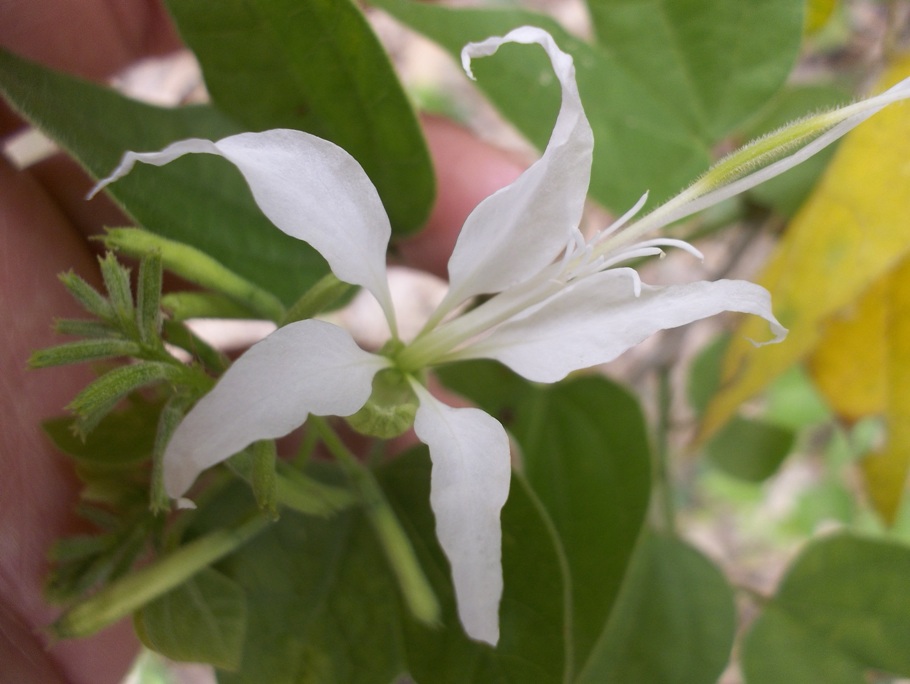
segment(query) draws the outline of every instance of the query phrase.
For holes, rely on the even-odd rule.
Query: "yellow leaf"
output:
[[[885,368],[888,301],[890,278],[885,277],[873,284],[858,302],[832,317],[825,328],[822,341],[810,357],[808,365],[816,385],[833,411],[841,418],[851,422],[872,414],[884,413],[887,403],[887,388]]]
[[[885,416],[888,430],[887,443],[883,451],[867,456],[862,463],[862,469],[871,503],[888,525],[893,524],[905,490],[910,464],[910,260],[906,260],[887,280],[888,292],[885,301],[886,344],[885,371],[887,383]]]
[[[817,386],[838,416],[850,422],[874,414],[885,415],[888,427],[888,438],[884,450],[866,457],[862,463],[862,472],[870,501],[875,509],[888,524],[893,523],[904,493],[910,462],[910,259],[905,259],[897,268],[872,285],[858,303],[832,319],[826,328],[823,340],[810,357],[809,366]]]
[[[837,4],[836,0],[808,0],[804,25],[804,32],[811,35],[821,29],[829,20]]]
[[[773,378],[804,357],[818,345],[825,323],[831,316],[857,300],[866,289],[910,253],[910,105],[898,104],[884,110],[847,135],[818,187],[797,214],[760,280],[772,293],[775,313],[791,333],[783,343],[755,350],[747,339],[767,340],[767,329],[757,317],[746,321],[731,342],[725,361],[722,388],[707,409],[700,435],[707,438],[733,416],[743,402],[763,389]],[[882,89],[910,74],[910,57],[903,58],[890,68],[876,90]]]

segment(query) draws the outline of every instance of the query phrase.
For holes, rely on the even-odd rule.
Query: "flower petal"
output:
[[[307,242],[323,255],[337,277],[346,282],[365,287],[376,296],[388,317],[393,316],[385,275],[385,255],[391,232],[390,224],[376,189],[356,160],[337,145],[300,131],[278,129],[256,133],[243,133],[214,142],[198,139],[179,141],[158,152],[141,153],[127,152],[119,165],[109,177],[100,181],[92,191],[91,196],[108,184],[128,173],[137,161],[158,166],[166,164],[188,153],[207,153],[221,156],[234,164],[244,176],[260,209],[282,232]]]
[[[773,316],[769,293],[762,287],[745,281],[723,280],[712,282],[703,281],[667,287],[655,287],[642,284],[640,296],[634,294],[638,275],[630,269],[614,269],[593,275],[576,283],[524,316],[505,323],[488,336],[463,350],[457,358],[490,358],[498,360],[529,380],[554,383],[573,371],[610,361],[659,330],[674,328],[726,311],[756,314],[768,321],[777,343],[787,332]]]
[[[351,415],[362,407],[371,393],[373,375],[388,363],[386,359],[361,350],[346,331],[328,323],[306,319],[283,327],[252,347],[233,364],[213,389],[195,405],[175,431],[164,455],[164,483],[169,497],[178,498],[186,491],[201,471],[227,458],[257,440],[283,436],[304,422],[309,413],[320,415]]]
[[[465,222],[448,265],[451,288],[445,303],[446,311],[476,294],[499,292],[535,274],[552,261],[566,245],[579,224],[589,183],[594,136],[585,116],[575,81],[575,72],[572,58],[558,48],[549,34],[537,28],[521,27],[502,37],[469,44],[462,52],[463,62],[468,73],[470,58],[491,55],[504,43],[538,43],[546,50],[562,89],[562,103],[549,143],[542,157],[511,184],[488,197],[477,206]]]
[[[508,496],[510,481],[510,458],[508,437],[498,421],[477,408],[451,408],[436,399],[416,381],[414,387],[420,402],[414,426],[418,438],[429,446],[432,463],[431,488],[431,505],[435,515],[437,536],[451,566],[460,620],[469,637],[495,645],[499,637],[498,609],[503,587],[501,560],[501,540],[500,511]]]

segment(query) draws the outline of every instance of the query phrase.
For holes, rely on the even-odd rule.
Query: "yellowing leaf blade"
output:
[[[888,431],[888,441],[884,450],[869,456],[862,462],[862,469],[870,502],[886,523],[890,525],[894,522],[904,494],[910,465],[910,258],[885,280],[888,286],[885,345],[886,349],[884,374],[887,379],[887,406],[885,413]]]
[[[910,105],[900,104],[885,109],[847,136],[821,182],[795,218],[760,281],[772,292],[775,313],[791,333],[783,343],[756,350],[748,339],[766,339],[766,331],[759,319],[746,320],[731,342],[725,361],[723,387],[707,409],[700,434],[706,438],[725,423],[745,400],[759,392],[774,378],[818,346],[826,319],[856,300],[874,282],[897,265],[910,250],[910,217],[907,210],[910,194]],[[910,74],[910,57],[903,58],[890,68],[877,88],[877,92]]]

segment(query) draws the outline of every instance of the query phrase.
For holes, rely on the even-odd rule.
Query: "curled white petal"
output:
[[[477,408],[452,408],[435,399],[425,388],[414,382],[420,403],[414,426],[418,438],[428,445],[432,462],[431,489],[431,504],[436,520],[436,534],[451,566],[459,616],[466,633],[473,638],[495,645],[499,637],[498,609],[503,587],[501,560],[501,540],[500,511],[508,496],[510,480],[510,461],[508,437],[498,421]]]
[[[362,407],[371,393],[373,375],[388,363],[386,359],[361,350],[346,331],[323,321],[307,320],[285,326],[252,347],[233,364],[213,389],[198,402],[176,429],[164,455],[164,485],[169,496],[178,500],[201,471],[227,458],[257,440],[283,436],[304,422],[309,413],[320,415],[351,415]]]
[[[477,206],[465,222],[448,265],[451,290],[442,307],[447,311],[468,298],[477,294],[498,292],[537,273],[559,255],[579,223],[589,182],[593,144],[593,134],[585,116],[575,81],[575,72],[572,58],[558,48],[549,34],[537,28],[522,27],[506,35],[467,45],[462,52],[464,62],[469,65],[471,58],[491,55],[504,43],[537,43],[546,50],[562,89],[562,104],[548,145],[541,158],[511,184],[488,197]]]
[[[700,281],[683,285],[664,287],[642,286],[638,297],[627,273],[617,270],[597,274],[577,282],[527,315],[505,323],[485,338],[471,345],[458,354],[458,358],[492,358],[500,361],[527,379],[540,382],[555,382],[574,371],[611,361],[659,330],[674,328],[726,311],[754,314],[768,320],[775,342],[782,340],[787,332],[772,314],[770,295],[763,287],[744,281],[722,280],[715,282]]]
[[[356,160],[337,145],[300,131],[285,129],[276,129],[262,132],[234,135],[215,142],[199,139],[179,141],[157,152],[127,152],[114,172],[96,185],[91,194],[128,173],[137,162],[161,166],[189,153],[207,153],[221,156],[234,164],[245,178],[260,209],[283,232],[310,244],[326,259],[335,275],[343,281],[363,286],[375,295],[393,326],[393,313],[385,273],[385,255],[391,232],[391,227],[376,189]]]

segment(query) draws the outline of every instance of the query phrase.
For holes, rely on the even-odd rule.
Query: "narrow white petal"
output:
[[[467,634],[473,638],[495,645],[499,637],[498,609],[503,587],[501,560],[501,540],[500,511],[508,496],[510,477],[509,443],[504,428],[493,418],[477,408],[452,408],[435,399],[425,388],[414,382],[420,403],[414,426],[418,438],[429,446],[432,463],[431,504],[436,520],[437,537],[450,562],[460,619]]]
[[[285,129],[278,129],[255,133],[243,133],[214,142],[198,139],[179,141],[158,152],[141,153],[127,152],[115,171],[96,185],[91,194],[128,173],[136,161],[161,166],[189,153],[218,154],[233,163],[244,176],[260,209],[280,230],[313,246],[328,262],[338,279],[367,288],[376,296],[390,320],[392,311],[385,274],[385,255],[391,232],[390,224],[376,189],[356,160],[337,145],[300,131]]]
[[[541,158],[510,185],[493,194],[478,205],[468,218],[460,234],[448,266],[451,289],[444,306],[452,307],[476,294],[499,292],[539,271],[559,255],[579,223],[589,182],[593,144],[593,134],[585,116],[575,81],[575,72],[572,58],[558,48],[548,33],[536,28],[524,27],[515,30],[503,37],[470,44],[463,49],[463,61],[468,69],[471,58],[491,55],[504,43],[538,43],[546,50],[562,89],[562,104],[548,145]]]
[[[343,329],[322,321],[306,320],[283,327],[252,347],[233,364],[213,389],[195,405],[175,431],[164,456],[164,482],[168,495],[177,499],[187,490],[200,472],[241,450],[256,440],[283,436],[303,423],[308,414],[349,416],[362,407],[371,393],[373,375],[388,363],[386,359],[363,351]]]
[[[556,382],[573,371],[610,361],[658,331],[677,327],[726,311],[755,314],[768,321],[776,343],[784,338],[787,332],[773,316],[769,292],[762,287],[745,281],[722,280],[715,282],[700,281],[683,285],[664,287],[641,286],[640,296],[635,297],[633,280],[623,271],[606,271],[581,280],[527,315],[505,323],[485,338],[465,349],[458,358],[495,358],[528,379],[540,382]]]

